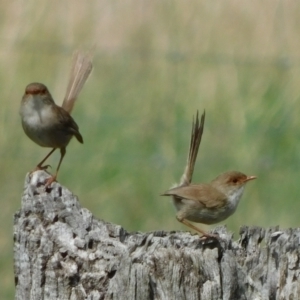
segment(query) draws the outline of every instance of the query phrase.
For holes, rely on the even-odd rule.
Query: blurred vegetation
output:
[[[236,213],[224,222],[232,232],[238,233],[240,225],[295,227],[299,225],[300,203],[299,199],[300,123],[300,63],[299,59],[300,3],[279,1],[141,1],[57,1],[29,1],[0,2],[1,46],[0,96],[1,101],[0,120],[1,188],[0,235],[0,299],[12,299],[14,294],[13,265],[13,215],[19,208],[25,174],[32,169],[48,151],[34,144],[23,134],[18,113],[20,101],[26,85],[32,81],[45,82],[57,103],[62,102],[68,79],[72,52],[78,48],[88,49],[95,46],[94,71],[82,92],[73,113],[84,139],[84,145],[71,141],[59,175],[59,181],[79,197],[81,205],[92,211],[95,216],[122,225],[129,231],[188,230],[176,221],[174,209],[169,201],[158,195],[179,180],[185,165],[189,143],[192,118],[196,112],[206,110],[206,124],[194,175],[194,182],[209,181],[221,172],[233,169],[259,177],[256,181],[249,183]],[[57,152],[49,162],[56,169],[59,157]]]

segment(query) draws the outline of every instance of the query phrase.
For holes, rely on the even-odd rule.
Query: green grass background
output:
[[[179,180],[186,162],[192,119],[196,112],[206,110],[205,128],[194,175],[194,182],[209,181],[220,173],[231,169],[258,176],[257,180],[249,183],[236,213],[224,222],[232,232],[238,233],[240,225],[299,227],[300,161],[300,3],[296,1],[179,1],[137,1],[111,0],[64,1],[1,1],[0,6],[0,103],[0,192],[1,196],[0,227],[0,299],[12,299],[14,294],[13,263],[13,214],[19,209],[25,176],[49,151],[34,144],[23,133],[18,112],[25,86],[32,81],[45,82],[57,103],[62,103],[68,79],[72,54],[76,48],[90,49],[95,46],[94,69],[72,113],[84,138],[84,146],[73,139],[69,146],[59,176],[59,182],[78,195],[81,205],[92,211],[95,216],[121,225],[129,231],[188,230],[176,221],[174,210],[169,200],[158,195]],[[49,161],[55,170],[59,157],[57,153]]]

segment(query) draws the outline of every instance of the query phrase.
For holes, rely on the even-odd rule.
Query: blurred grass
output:
[[[231,231],[237,233],[241,225],[299,227],[299,162],[300,158],[299,81],[300,76],[299,3],[279,1],[240,1],[230,0],[222,2],[208,1],[88,1],[39,1],[39,5],[31,1],[0,2],[1,46],[0,96],[1,101],[0,120],[0,155],[2,208],[0,212],[0,299],[12,299],[14,294],[12,250],[13,214],[19,209],[24,177],[44,156],[48,150],[40,148],[27,138],[21,128],[18,112],[20,101],[26,85],[34,80],[45,83],[58,103],[62,102],[67,83],[72,52],[79,47],[88,48],[96,45],[93,73],[82,93],[73,113],[84,139],[84,145],[71,141],[59,175],[59,181],[79,196],[81,204],[91,210],[96,217],[122,225],[128,230],[140,231],[163,230],[187,230],[176,221],[173,208],[169,201],[158,195],[180,179],[186,160],[192,119],[197,109],[201,112],[205,109],[207,115],[204,134],[194,175],[194,182],[208,181],[225,170],[236,169],[259,178],[249,184],[236,213],[225,222]],[[57,152],[49,162],[55,169],[59,156]]]

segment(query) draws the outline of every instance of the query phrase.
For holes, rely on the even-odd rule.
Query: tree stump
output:
[[[18,300],[49,299],[120,299],[124,300],[135,299],[190,299],[300,299],[299,256],[300,229],[280,230],[276,228],[265,229],[245,226],[241,228],[239,241],[232,241],[232,234],[228,233],[225,227],[217,227],[213,233],[218,234],[220,239],[205,239],[187,232],[170,232],[160,231],[144,233],[140,232],[129,233],[119,225],[95,219],[90,211],[81,207],[76,196],[58,183],[53,183],[51,191],[44,191],[43,183],[49,175],[43,171],[38,171],[26,177],[21,209],[14,216],[14,262],[16,293],[14,298]]]

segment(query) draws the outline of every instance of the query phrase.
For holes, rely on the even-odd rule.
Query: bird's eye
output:
[[[232,181],[233,183],[237,183],[238,181],[235,177]]]

